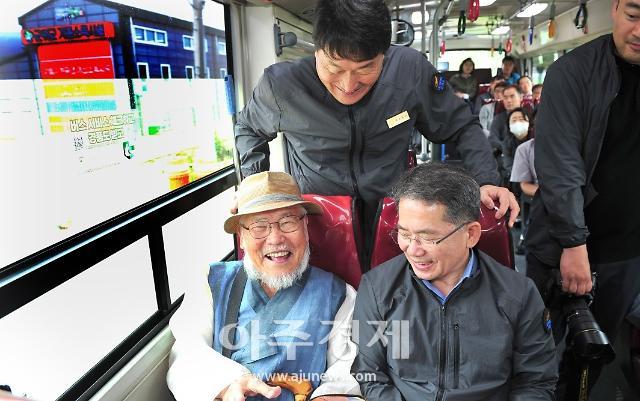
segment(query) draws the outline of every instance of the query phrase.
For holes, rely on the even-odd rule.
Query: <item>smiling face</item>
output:
[[[613,28],[613,37],[615,45],[619,55],[626,61],[633,64],[640,64],[640,0],[619,0],[613,2],[612,10]]]
[[[307,216],[298,221],[299,226],[295,231],[286,233],[281,230],[277,222],[287,216],[301,216],[305,214],[303,208],[295,206],[267,212],[248,215],[242,218],[239,230],[241,248],[245,251],[245,258],[249,257],[254,267],[258,272],[273,278],[293,273],[300,265],[304,258],[308,245]],[[253,225],[266,222],[271,223],[270,233],[265,238],[257,239],[253,238],[249,231],[241,226],[249,227]]]
[[[351,105],[356,103],[362,99],[371,89],[378,79],[382,70],[384,55],[380,54],[370,60],[358,61],[351,60],[329,55],[323,50],[317,50],[315,53],[317,74],[322,83],[336,100],[345,105]]]
[[[471,222],[463,226],[437,245],[423,241],[419,245],[415,239],[415,235],[434,240],[442,239],[459,226],[445,220],[446,206],[437,203],[430,204],[423,201],[410,199],[401,199],[398,210],[398,230],[414,237],[410,242],[398,235],[398,243],[417,277],[424,280],[428,280],[446,295],[452,290],[463,274],[469,259],[469,250],[476,245],[480,237],[480,224],[476,222]]]

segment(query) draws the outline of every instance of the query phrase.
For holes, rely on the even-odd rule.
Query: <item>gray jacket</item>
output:
[[[535,166],[539,181],[539,189],[532,204],[531,221],[526,243],[529,251],[540,260],[549,265],[558,265],[562,249],[585,244],[588,234],[583,210],[597,194],[590,182],[601,150],[608,122],[609,109],[619,90],[621,79],[614,55],[615,46],[609,33],[575,49],[552,64],[545,77],[543,93],[536,119]]]
[[[465,165],[481,185],[498,183],[496,166],[486,139],[476,117],[472,115],[467,105],[455,96],[449,87],[439,94],[434,88],[433,80],[436,70],[419,52],[409,48],[392,46],[385,54],[382,71],[378,81],[366,96],[356,104],[347,106],[336,101],[318,78],[313,57],[272,65],[266,69],[244,110],[238,116],[235,133],[243,176],[270,169],[268,142],[276,137],[277,132],[283,132],[286,145],[289,170],[296,179],[303,193],[317,193],[327,195],[358,195],[366,201],[375,202],[385,196],[396,179],[406,168],[407,155],[414,127],[432,142],[454,141]],[[387,119],[407,111],[410,120],[389,128]]]
[[[477,252],[477,265],[473,275],[465,280],[451,293],[444,306],[413,272],[404,255],[392,259],[364,275],[359,287],[354,312],[353,337],[360,346],[352,370],[361,385],[363,396],[369,401],[396,401],[455,400],[462,401],[495,400],[513,401],[552,400],[557,377],[554,342],[552,336],[543,326],[543,302],[532,281],[520,273],[502,266],[482,252]],[[377,321],[390,322],[382,333],[391,333],[386,344],[381,341],[370,341],[375,335]]]

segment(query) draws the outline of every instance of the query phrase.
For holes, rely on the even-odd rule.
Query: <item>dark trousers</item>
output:
[[[590,268],[598,274],[594,300],[591,307],[594,317],[612,344],[617,337],[623,322],[635,298],[640,292],[640,256],[630,260],[610,263],[592,264]],[[556,392],[556,398],[560,400],[573,401],[578,399],[579,384],[581,365],[574,357],[568,346],[562,357],[559,368],[560,377]],[[532,255],[527,254],[527,275],[534,281],[546,303],[548,299],[548,289],[552,282],[551,270],[558,267],[551,266],[542,262]],[[564,319],[560,311],[553,305],[547,305],[551,312],[551,317],[553,321],[554,338],[557,344],[563,339],[565,330]],[[593,387],[600,373],[602,366],[591,364],[589,370],[589,388]],[[625,348],[616,358],[628,358],[630,350]]]

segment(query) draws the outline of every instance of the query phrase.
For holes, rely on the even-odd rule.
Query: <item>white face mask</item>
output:
[[[518,139],[520,140],[526,137],[528,130],[529,126],[529,122],[525,121],[519,121],[510,124],[510,130],[513,135]]]

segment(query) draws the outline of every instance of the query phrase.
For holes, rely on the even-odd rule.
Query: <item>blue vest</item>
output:
[[[231,359],[246,367],[263,381],[268,381],[271,373],[290,373],[311,381],[314,389],[319,385],[321,374],[326,371],[326,357],[329,333],[333,327],[331,323],[344,300],[346,291],[344,282],[332,274],[317,268],[310,266],[299,281],[291,287],[278,291],[270,300],[259,283],[252,280],[247,280],[239,310],[238,324],[233,343]],[[213,318],[213,348],[222,354],[222,339],[228,332],[223,331],[231,287],[236,274],[242,267],[242,261],[237,262],[215,263],[211,265],[208,279],[213,296],[214,313]],[[285,389],[276,400],[293,401],[293,395]],[[268,400],[262,396],[246,398],[248,400]]]

